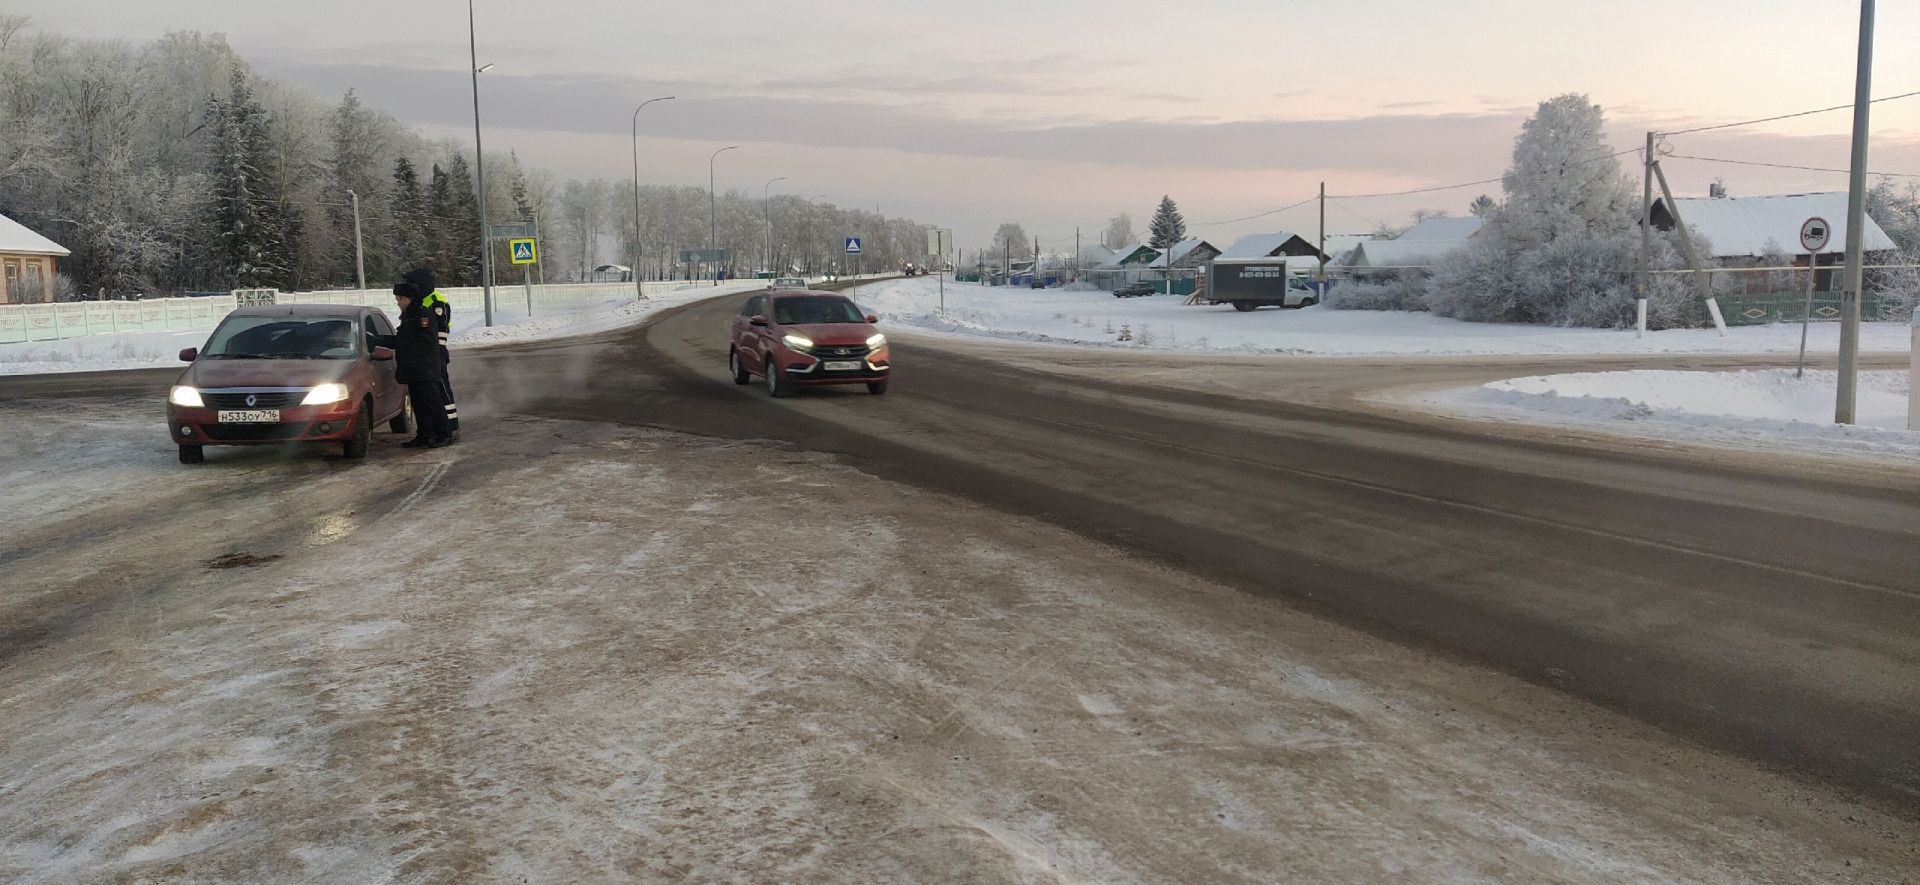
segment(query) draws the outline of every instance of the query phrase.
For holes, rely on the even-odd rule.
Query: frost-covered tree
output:
[[[450,159],[446,171],[449,201],[446,221],[449,238],[445,272],[459,282],[455,285],[480,285],[482,273],[482,251],[485,246],[478,216],[478,195],[469,165],[461,153],[455,152]]]
[[[1016,260],[1032,257],[1033,253],[1032,241],[1020,223],[1008,222],[1000,225],[995,233],[989,259],[1000,259],[1009,255]]]
[[[1490,217],[1497,208],[1497,204],[1489,195],[1481,194],[1469,206],[1469,213],[1475,217]]]
[[[1550,243],[1562,236],[1585,233],[1603,234],[1620,232],[1631,226],[1635,214],[1631,182],[1622,175],[1619,162],[1605,140],[1603,109],[1581,94],[1565,94],[1541,103],[1516,139],[1511,166],[1502,178],[1506,201],[1495,218],[1508,240],[1521,249]]]
[[[1133,245],[1137,242],[1132,219],[1129,213],[1123,212],[1109,219],[1101,240],[1102,245],[1111,250],[1120,250]]]
[[[388,215],[392,226],[388,242],[386,279],[392,279],[425,263],[433,231],[427,216],[427,206],[416,167],[406,156],[396,158],[391,178],[391,195]]]
[[[1174,201],[1168,196],[1163,195],[1150,222],[1150,234],[1149,245],[1157,249],[1165,249],[1178,244],[1186,238],[1186,224]]]
[[[245,66],[237,60],[232,64],[228,96],[209,98],[207,113],[214,132],[212,226],[219,240],[223,276],[235,286],[288,286],[292,276],[297,223],[279,194],[272,189],[268,173],[271,163],[270,122],[255,97]]]

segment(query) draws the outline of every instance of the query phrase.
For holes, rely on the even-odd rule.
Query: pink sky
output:
[[[1200,2],[1181,7],[1115,2],[937,4],[868,0],[821,3],[745,0],[671,8],[607,0],[523,4],[478,0],[483,99],[490,149],[508,149],[563,176],[627,176],[631,107],[651,95],[678,94],[643,117],[643,179],[704,186],[707,155],[719,144],[744,144],[721,159],[720,186],[758,193],[767,178],[786,176],[779,188],[956,227],[961,246],[978,246],[1000,221],[1018,221],[1049,242],[1070,243],[1076,225],[1092,238],[1113,212],[1131,211],[1140,229],[1161,193],[1172,193],[1198,234],[1221,240],[1260,230],[1314,228],[1312,206],[1240,224],[1198,226],[1279,207],[1311,195],[1323,179],[1334,194],[1373,193],[1497,177],[1506,166],[1513,136],[1535,102],[1568,91],[1585,92],[1608,110],[1617,149],[1638,146],[1643,132],[1789,112],[1851,101],[1857,4],[1734,0],[1575,2],[1362,0],[1335,5],[1288,2]],[[11,0],[45,31],[143,40],[179,28],[221,32],[265,73],[331,96],[351,85],[372,103],[435,134],[471,137],[464,5],[458,1],[301,4],[192,0],[138,5],[97,0]],[[1677,154],[1844,168],[1849,114],[1838,112],[1758,127],[1672,138]],[[1698,194],[1718,175],[1738,194],[1844,189],[1845,176],[1675,160],[1667,162],[1677,189]],[[1920,91],[1919,4],[1880,3],[1875,95]],[[1361,230],[1425,206],[1461,212],[1478,192],[1499,196],[1498,184],[1413,197],[1341,200],[1328,209],[1329,230]],[[1920,173],[1920,97],[1875,106],[1873,169]]]

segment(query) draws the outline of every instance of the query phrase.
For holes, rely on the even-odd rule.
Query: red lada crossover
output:
[[[201,463],[206,445],[255,445],[303,442],[338,442],[349,460],[366,456],[374,424],[385,421],[395,433],[408,432],[407,388],[396,381],[392,350],[369,345],[368,334],[392,335],[392,326],[380,310],[367,307],[327,305],[282,305],[236,309],[217,326],[204,347],[183,350],[179,357],[190,364],[168,394],[168,427],[183,463]]]
[[[785,397],[795,386],[864,384],[872,395],[886,393],[891,367],[886,337],[874,327],[877,317],[865,315],[851,300],[839,294],[804,290],[774,290],[752,296],[730,324],[729,366],[735,383],[748,385],[756,375],[763,378],[772,397]]]

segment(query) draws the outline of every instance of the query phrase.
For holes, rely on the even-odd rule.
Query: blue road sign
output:
[[[844,250],[846,255],[858,255],[862,253],[862,246],[860,238],[854,237],[848,237],[845,241],[845,245]]]

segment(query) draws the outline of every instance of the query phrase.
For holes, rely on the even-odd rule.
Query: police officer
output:
[[[401,313],[396,333],[389,336],[373,336],[376,343],[395,349],[396,380],[407,385],[417,425],[416,437],[401,446],[407,448],[438,448],[452,443],[443,380],[444,365],[441,359],[436,318],[424,305],[424,300],[409,281],[394,286],[395,299]]]
[[[402,285],[410,286],[423,309],[434,317],[438,335],[440,374],[446,413],[451,429],[451,439],[457,442],[459,435],[459,418],[457,404],[450,385],[450,353],[451,303],[437,290],[435,278],[431,270],[423,267],[404,274]]]

